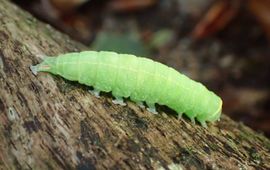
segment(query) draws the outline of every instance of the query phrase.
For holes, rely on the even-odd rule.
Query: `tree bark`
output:
[[[0,142],[0,169],[178,169],[270,169],[270,143],[268,139],[240,123],[235,122],[226,116],[222,116],[221,121],[211,125],[206,129],[198,124],[194,125],[186,117],[178,120],[174,113],[165,108],[160,108],[160,115],[154,115],[130,102],[126,107],[115,105],[111,102],[113,96],[103,93],[99,99],[87,92],[87,87],[74,82],[67,81],[59,77],[44,73],[34,76],[28,66],[39,63],[42,55],[54,56],[65,52],[86,50],[85,46],[71,40],[66,36],[58,32],[49,26],[39,21],[6,0],[0,0]]]

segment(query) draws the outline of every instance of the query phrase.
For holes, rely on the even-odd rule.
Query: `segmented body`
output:
[[[155,103],[167,106],[174,110],[180,115],[184,112],[193,122],[195,117],[203,126],[206,126],[205,121],[209,121],[212,122],[219,119],[221,113],[222,101],[220,98],[200,83],[194,81],[173,69],[162,64],[149,59],[126,54],[119,54],[112,52],[107,52],[103,51],[99,52],[91,51],[84,51],[86,52],[64,54],[57,57],[47,57],[41,64],[32,67],[33,70],[48,72],[59,75],[69,80],[76,81],[83,84],[94,87],[97,91],[112,92],[112,95],[118,99],[122,97],[130,97],[131,100],[135,102],[145,101],[150,108],[154,108]]]

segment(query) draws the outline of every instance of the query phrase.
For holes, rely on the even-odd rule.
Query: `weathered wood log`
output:
[[[130,102],[124,107],[112,104],[110,95],[103,94],[101,98],[97,98],[87,92],[87,87],[44,73],[34,76],[29,69],[29,65],[36,64],[41,61],[40,55],[56,55],[64,52],[86,50],[84,46],[71,40],[66,36],[56,31],[48,25],[41,23],[28,14],[6,0],[0,0],[0,169],[178,169],[270,169],[270,141],[262,135],[257,133],[240,123],[236,123],[223,114],[221,121],[211,125],[206,129],[199,125],[195,125],[185,118],[178,120],[176,116],[165,109],[158,115],[154,115]]]

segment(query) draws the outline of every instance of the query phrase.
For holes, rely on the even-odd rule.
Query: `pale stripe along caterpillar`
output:
[[[174,110],[179,114],[180,118],[184,112],[194,123],[195,118],[206,128],[206,121],[213,122],[220,119],[222,107],[222,99],[208,89],[203,85],[190,79],[184,75],[167,66],[149,59],[127,54],[118,54],[114,52],[108,52],[102,51],[98,52],[94,51],[84,51],[86,52],[64,54],[57,57],[46,57],[43,62],[35,66],[31,66],[31,69],[35,75],[38,71],[49,72],[53,74],[59,75],[71,81],[78,81],[79,83],[94,87],[94,93],[98,96],[100,91],[109,92],[111,91],[113,96],[116,98],[115,103],[124,105],[122,97],[130,97],[131,100],[137,103],[145,101],[148,106],[148,110],[156,113],[155,108],[155,103],[161,105],[165,105]]]

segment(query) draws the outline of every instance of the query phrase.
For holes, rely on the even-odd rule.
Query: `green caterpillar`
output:
[[[64,54],[57,57],[46,57],[43,62],[35,66],[31,66],[31,70],[35,75],[38,72],[49,72],[53,74],[59,75],[71,81],[78,81],[79,83],[94,87],[94,95],[99,96],[99,91],[110,92],[110,90],[116,99],[112,101],[117,104],[125,105],[123,98],[130,97],[131,100],[141,105],[143,100],[146,102],[149,111],[156,113],[155,104],[165,105],[177,112],[180,118],[184,112],[194,123],[196,118],[202,126],[206,127],[206,121],[213,122],[220,119],[222,107],[222,99],[208,89],[200,83],[194,81],[173,69],[162,64],[149,59],[127,54],[118,54],[114,52],[108,52],[102,51],[98,52],[94,51],[84,51],[86,52]]]

